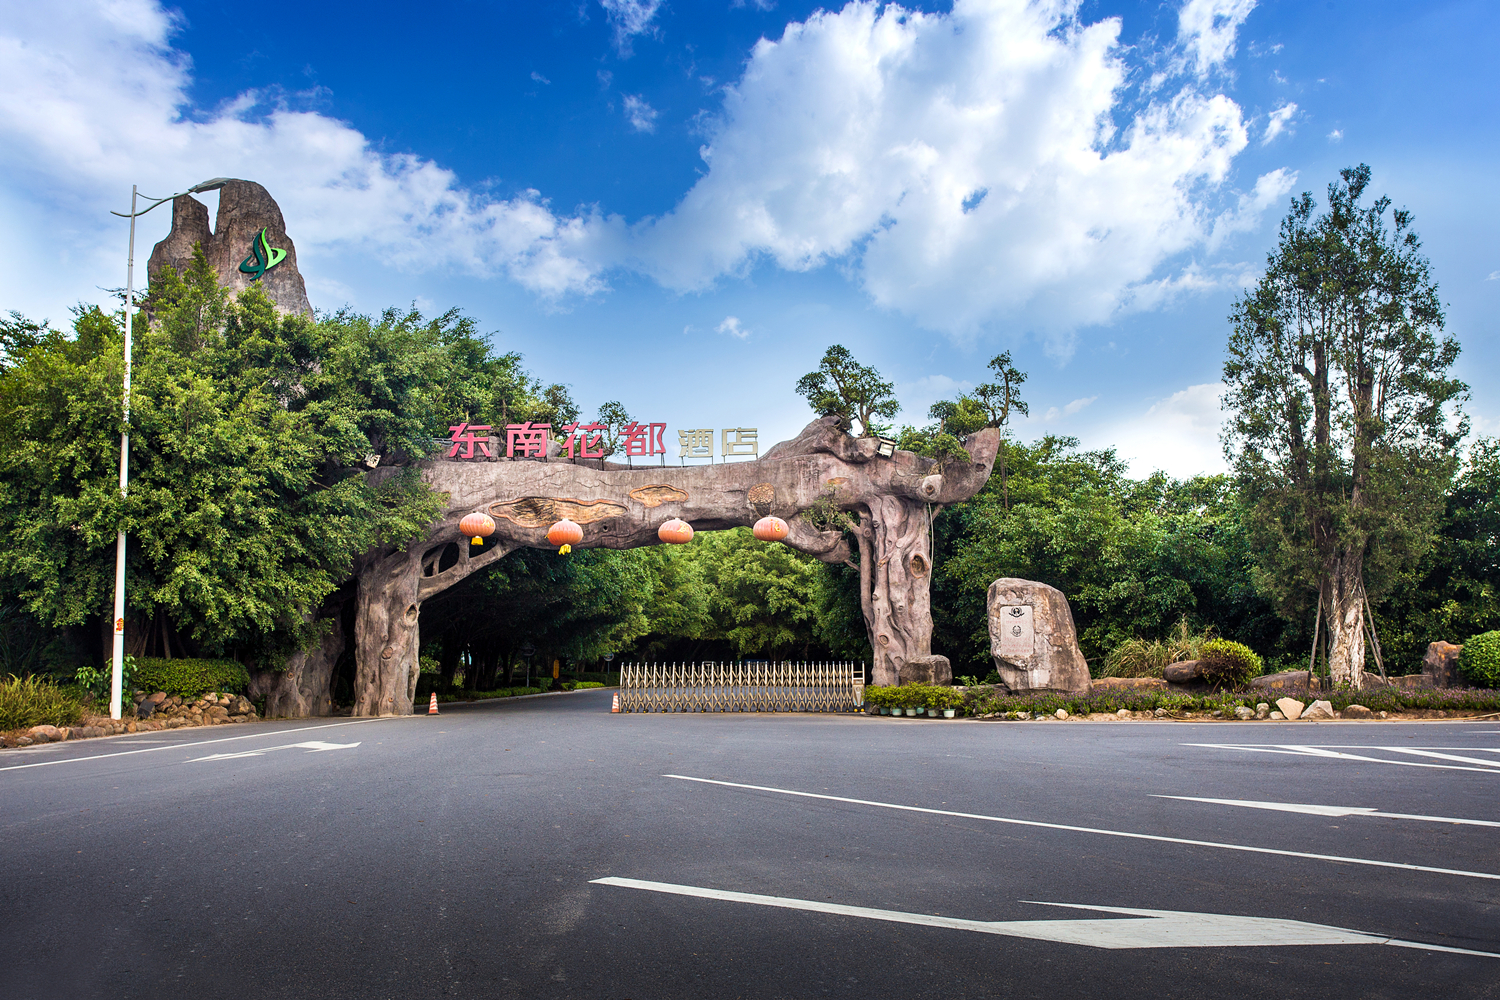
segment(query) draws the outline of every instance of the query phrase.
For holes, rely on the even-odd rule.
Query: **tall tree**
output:
[[[1328,210],[1317,216],[1310,192],[1294,200],[1262,279],[1232,308],[1224,406],[1231,411],[1224,444],[1253,508],[1260,556],[1258,581],[1289,615],[1305,614],[1310,595],[1317,595],[1329,640],[1330,673],[1335,683],[1359,687],[1363,678],[1366,595],[1389,586],[1420,557],[1430,543],[1466,424],[1457,410],[1468,388],[1447,374],[1460,350],[1457,341],[1443,333],[1444,319],[1437,288],[1407,209],[1392,210],[1389,197],[1362,206],[1370,168],[1346,168],[1328,189]]]
[[[841,345],[833,345],[828,348],[817,370],[802,377],[797,383],[796,391],[805,397],[816,412],[823,416],[837,415],[844,430],[851,430],[854,420],[859,422],[861,437],[877,436],[883,428],[876,418],[892,419],[901,408],[895,397],[893,383],[883,380],[877,370],[856,361],[850,351]]]
[[[1019,386],[1027,380],[1027,374],[1019,370],[1012,361],[1011,354],[1007,351],[991,359],[989,366],[995,373],[997,380],[979,385],[973,396],[989,415],[989,421],[985,426],[1001,428],[1003,433],[999,453],[1003,505],[1009,508],[1008,478],[1008,421],[1012,411],[1029,416],[1029,405],[1019,397]]]

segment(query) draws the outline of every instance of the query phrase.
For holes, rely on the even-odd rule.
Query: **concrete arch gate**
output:
[[[849,437],[830,416],[816,421],[753,461],[715,465],[632,467],[598,460],[561,458],[554,442],[546,458],[431,459],[417,464],[429,485],[447,497],[445,515],[409,546],[368,552],[357,561],[355,716],[411,714],[417,677],[421,603],[521,547],[551,548],[544,536],[553,522],[567,516],[585,529],[580,547],[630,548],[658,543],[657,527],[675,516],[704,531],[750,525],[768,513],[784,518],[792,529],[784,543],[831,563],[853,563],[850,535],[858,549],[862,608],[873,652],[873,682],[884,686],[909,676],[946,675],[946,658],[931,656],[931,515],[943,506],[972,497],[988,479],[999,447],[999,430],[986,428],[967,439],[968,460],[943,463],[902,451],[880,457],[874,439]],[[311,315],[312,311],[280,208],[260,183],[232,178],[222,183],[215,226],[209,229],[207,207],[187,194],[174,199],[172,231],[152,250],[149,271],[184,267],[200,244],[226,287],[238,290],[258,281],[281,311]],[[337,616],[317,647],[290,656],[284,671],[256,675],[251,693],[266,696],[268,715],[328,715],[333,667],[346,645]],[[476,510],[491,514],[498,528],[477,555],[458,530],[461,518]],[[830,506],[860,514],[849,535],[813,523]],[[385,466],[368,473],[373,482],[400,472]],[[459,550],[456,562],[442,558],[452,544]],[[492,455],[504,451],[492,437]]]
[[[938,462],[904,451],[879,457],[874,439],[849,437],[831,416],[813,422],[794,439],[776,445],[757,460],[716,465],[631,467],[603,461],[561,458],[529,459],[429,460],[418,464],[427,483],[448,497],[445,514],[423,537],[404,548],[369,552],[357,563],[356,667],[354,716],[411,714],[417,679],[421,603],[522,547],[551,548],[544,538],[551,524],[566,516],[583,526],[584,538],[575,548],[630,548],[658,543],[658,525],[676,516],[702,531],[748,526],[769,513],[785,519],[791,530],[784,543],[829,563],[854,563],[848,536],[840,529],[821,529],[808,518],[812,508],[858,511],[859,521],[849,532],[858,548],[862,610],[874,653],[872,679],[875,684],[897,684],[905,667],[923,672],[933,669],[930,587],[932,564],[930,518],[940,507],[972,497],[988,479],[1000,442],[998,429],[981,430],[966,442],[969,461]],[[476,554],[458,529],[461,518],[477,509],[493,516],[498,529]],[[443,552],[456,545],[459,558],[444,567]]]

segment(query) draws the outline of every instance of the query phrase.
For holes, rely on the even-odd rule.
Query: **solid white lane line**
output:
[[[212,740],[178,744],[174,743],[134,750],[83,757],[68,758],[0,767],[0,771],[6,771],[102,759],[167,750],[182,749],[260,737],[272,737],[293,733],[409,718],[421,718],[418,716],[385,716],[324,725],[255,733]]]
[[[1205,913],[1044,902],[1034,904],[1124,915],[1137,918],[987,921],[906,912],[608,876],[590,883],[700,898],[919,925],[1107,949],[1335,945],[1388,945],[1500,959],[1500,954],[1399,940],[1381,935],[1294,920]]]
[[[1465,766],[1390,759],[1338,752],[1327,748],[1297,745],[1241,745],[1231,744],[1185,743],[1184,746],[1318,757],[1318,758],[1370,762],[1392,765],[1432,769],[1456,770],[1494,774],[1500,773],[1500,760],[1495,766],[1483,767],[1469,767]],[[1360,747],[1360,749],[1386,749],[1374,747]]]
[[[1374,807],[1350,807],[1270,802],[1170,795],[1154,795],[1151,797],[1279,811],[1333,817],[1364,816],[1490,827],[1500,827],[1500,821],[1493,821],[1377,811]]]
[[[715,785],[905,811],[986,821],[1012,825],[1150,841],[1368,866],[1450,875],[1500,881],[1500,874],[1462,870],[1306,852],[1104,829],[905,805],[679,775],[669,774],[664,777]]]

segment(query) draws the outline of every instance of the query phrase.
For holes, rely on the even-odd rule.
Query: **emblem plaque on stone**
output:
[[[1034,651],[1034,636],[1033,607],[1029,605],[1016,605],[1001,608],[1001,655],[1021,659],[1030,658]]]

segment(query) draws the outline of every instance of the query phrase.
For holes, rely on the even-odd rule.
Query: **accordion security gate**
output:
[[[624,712],[857,712],[863,703],[864,663],[749,662],[729,663],[625,663],[620,670],[620,704]]]

